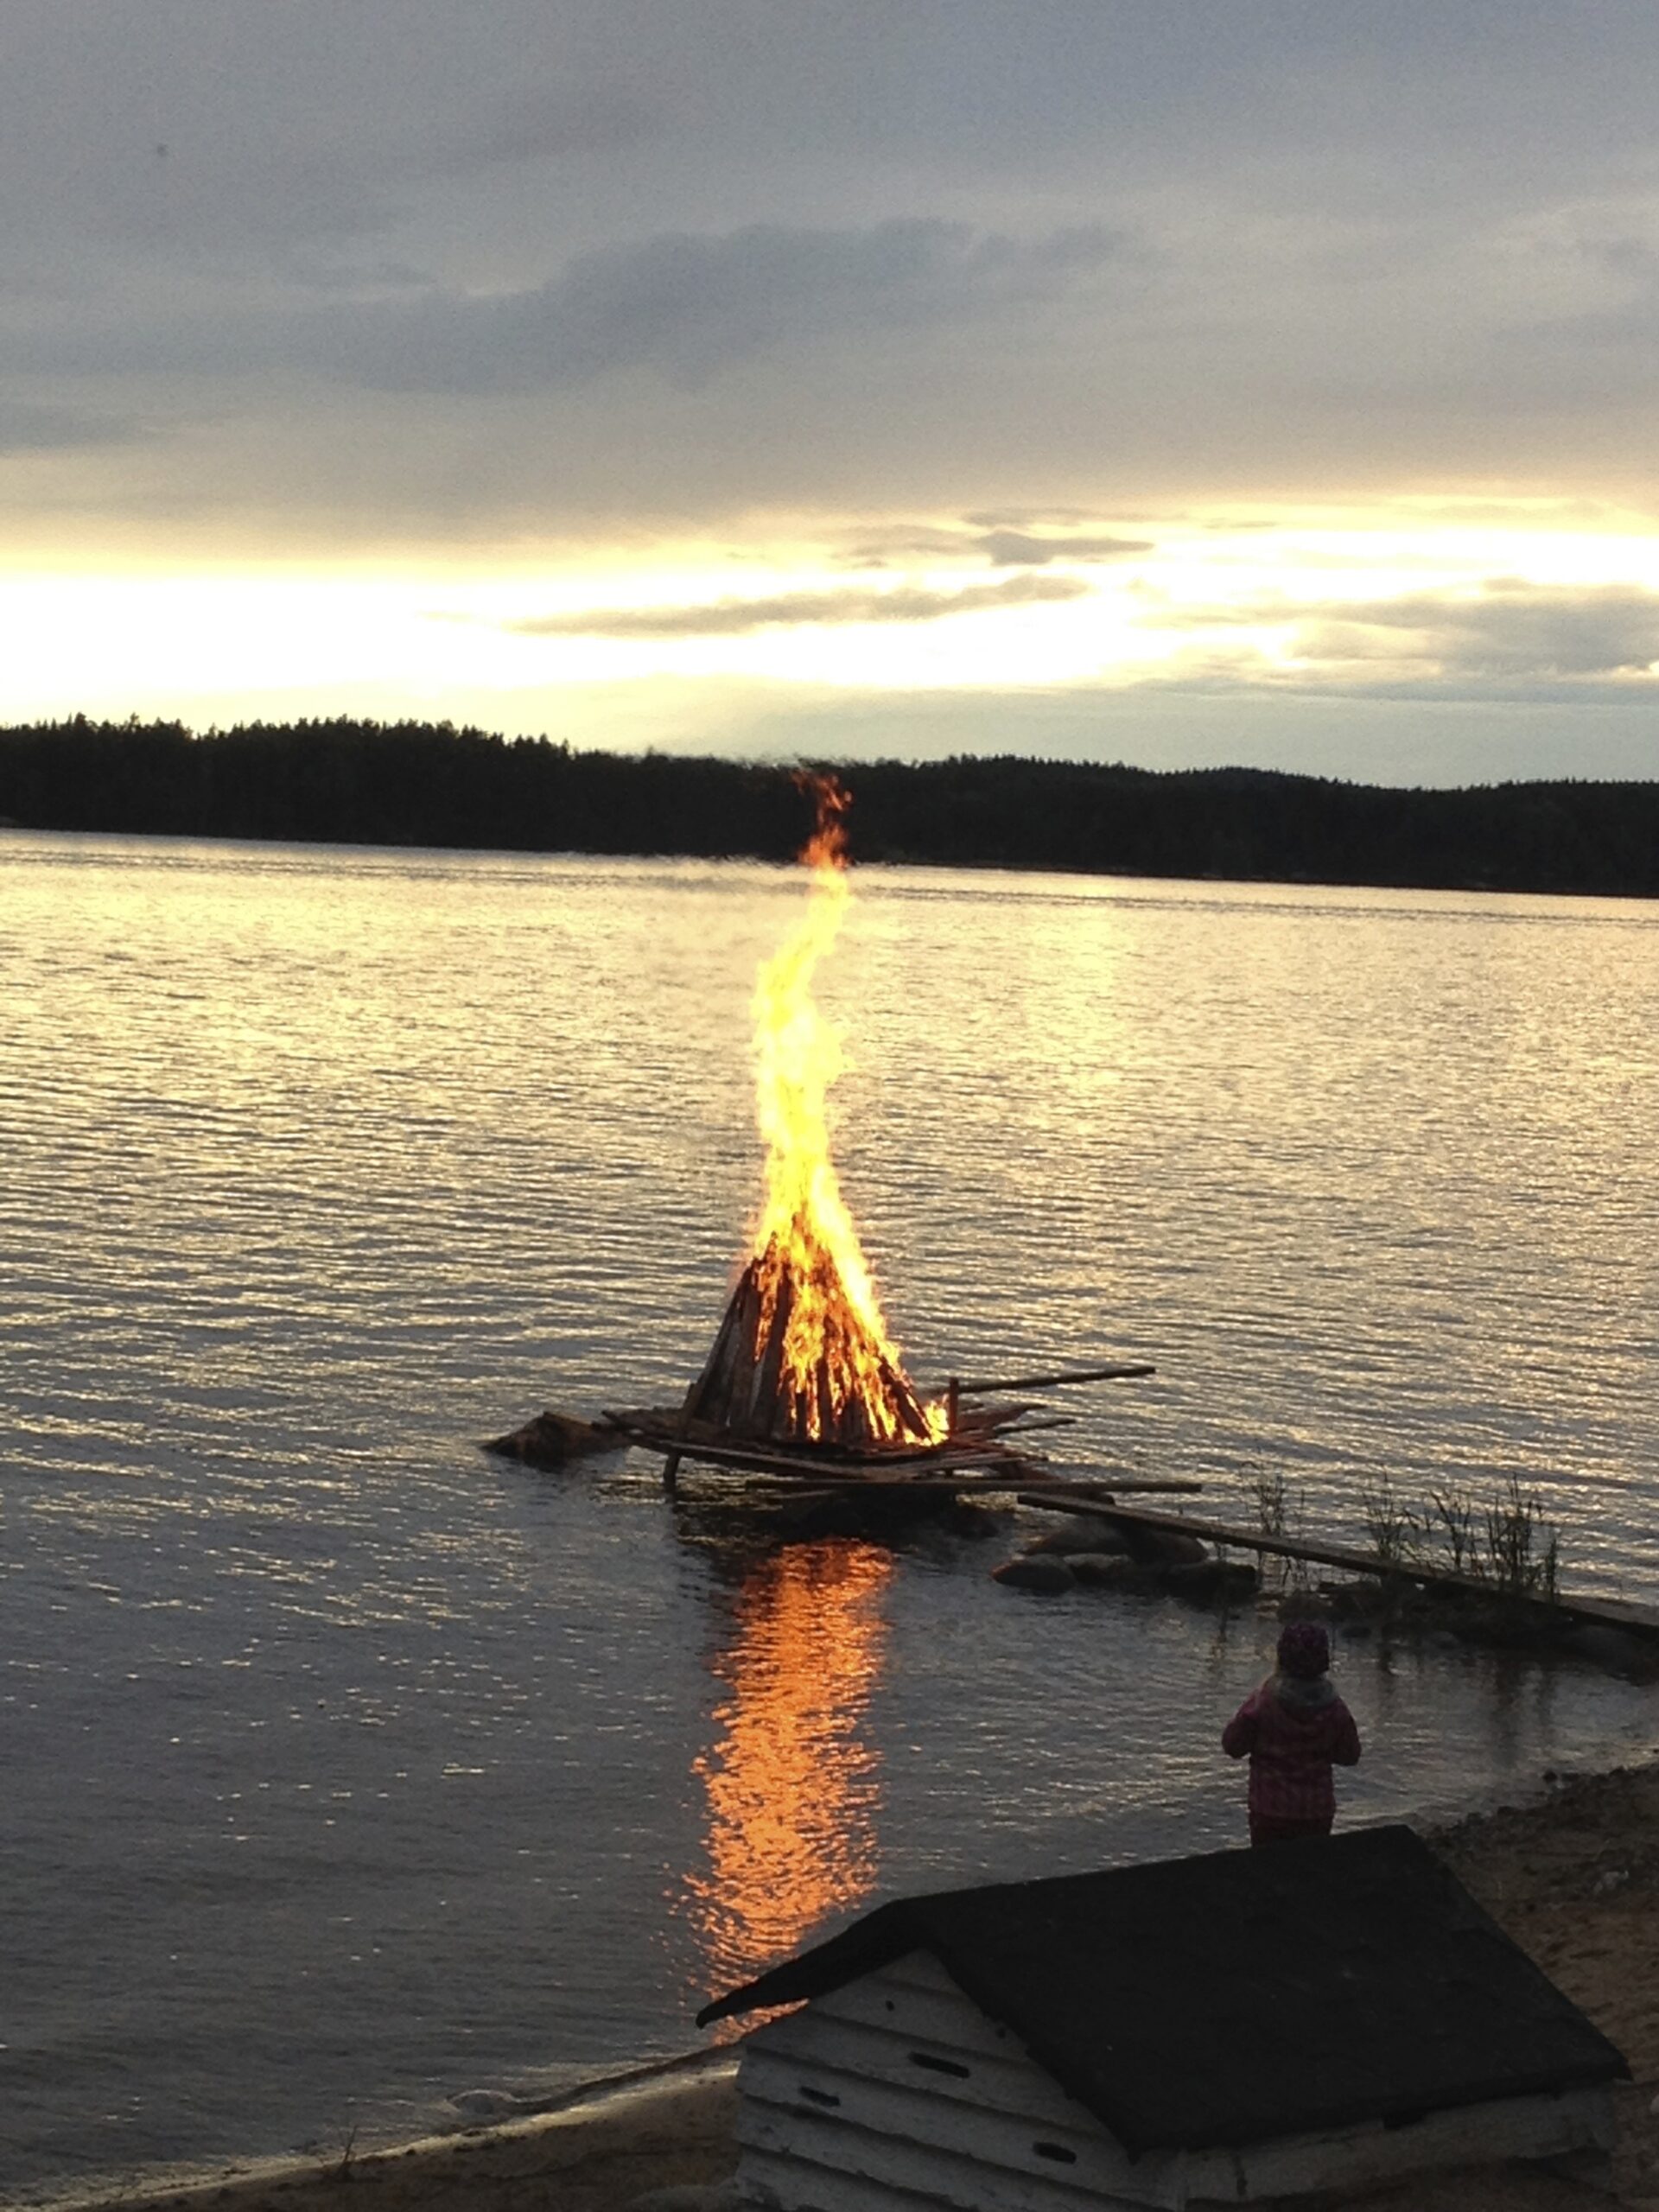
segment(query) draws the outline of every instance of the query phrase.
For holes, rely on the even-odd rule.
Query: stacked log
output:
[[[800,1286],[791,1264],[775,1243],[747,1266],[733,1294],[708,1359],[686,1402],[685,1418],[738,1438],[825,1445],[860,1454],[902,1443],[925,1444],[933,1440],[928,1417],[909,1380],[865,1332],[826,1254],[804,1289],[823,1314],[821,1351],[813,1373],[804,1379],[785,1370],[785,1344]]]

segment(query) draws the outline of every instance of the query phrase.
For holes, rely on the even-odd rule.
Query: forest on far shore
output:
[[[42,830],[585,854],[788,858],[803,842],[811,811],[790,766],[702,757],[582,752],[545,738],[515,740],[448,724],[322,720],[194,733],[175,723],[99,722],[77,718],[0,729],[0,825]],[[1464,888],[1659,897],[1659,782],[1531,781],[1450,790],[1388,788],[1244,767],[1172,772],[1031,758],[963,756],[937,761],[831,764],[853,795],[852,850],[863,861],[1428,888]]]

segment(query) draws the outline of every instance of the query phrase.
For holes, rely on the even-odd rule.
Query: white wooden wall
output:
[[[746,2194],[796,2212],[915,2212],[918,2206],[949,2206],[967,2212],[1136,2212],[1149,2205],[1181,2212],[1180,2158],[1155,2154],[1134,2163],[1086,2108],[1071,2100],[1010,2033],[990,2022],[929,1955],[918,1952],[759,2030],[745,2044],[739,2072],[740,2185]]]
[[[1211,2204],[1234,2204],[1331,2189],[1368,2186],[1414,2173],[1611,2150],[1617,2136],[1610,2090],[1598,2088],[1556,2095],[1543,2094],[1433,2113],[1409,2125],[1389,2128],[1376,2121],[1332,2133],[1283,2139],[1243,2149],[1189,2153],[1187,2164],[1187,2204],[1195,2212]]]
[[[1605,2089],[1535,2097],[1432,2114],[1408,2127],[1385,2128],[1380,2122],[1230,2151],[1149,2153],[1134,2161],[1093,2114],[1069,2097],[1010,2032],[988,2020],[930,1955],[918,1952],[761,2028],[746,2042],[740,2067],[740,2186],[746,2197],[786,2212],[914,2212],[925,2206],[969,2212],[1179,2212],[1369,2182],[1434,2168],[1607,2149],[1613,2140],[1611,2097]]]

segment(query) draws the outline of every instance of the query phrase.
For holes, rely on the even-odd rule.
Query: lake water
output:
[[[1036,1600],[988,1579],[1016,1539],[759,1548],[664,1497],[647,1462],[546,1478],[474,1449],[547,1402],[579,1411],[675,1398],[708,1347],[760,1187],[747,1040],[752,975],[798,910],[799,874],[748,868],[16,836],[0,836],[0,1376],[3,1376],[3,1984],[0,1997],[0,2184],[25,2196],[184,2161],[373,2139],[481,2085],[531,2092],[601,2066],[696,2045],[696,2005],[866,1898],[979,1878],[1071,1870],[1240,1840],[1242,1776],[1217,1755],[1219,1725],[1263,1670],[1274,1624],[1098,1592]],[[868,870],[820,995],[849,1032],[838,1155],[894,1328],[919,1379],[1145,1356],[1157,1378],[1077,1396],[1054,1450],[1080,1465],[1195,1476],[1236,1516],[1259,1471],[1283,1471],[1305,1527],[1357,1540],[1366,1488],[1522,1481],[1560,1524],[1564,1581],[1616,1594],[1650,1592],[1659,1565],[1659,907],[1644,904]],[[1654,1695],[1598,1671],[1465,1650],[1345,1644],[1338,1668],[1369,1744],[1344,1816],[1457,1807],[1651,1744]]]

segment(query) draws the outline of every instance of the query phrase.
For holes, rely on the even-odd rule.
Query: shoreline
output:
[[[978,830],[964,843],[919,837],[908,810],[899,835],[877,835],[856,863],[863,868],[940,869],[976,874],[1061,875],[1085,880],[1353,893],[1608,901],[1637,905],[1659,903],[1659,885],[1646,878],[1571,880],[1573,856],[1553,873],[1507,880],[1502,866],[1515,842],[1499,832],[1461,867],[1401,873],[1396,853],[1357,868],[1352,822],[1325,836],[1327,850],[1343,857],[1314,862],[1300,845],[1242,870],[1235,838],[1213,849],[1204,848],[1205,827],[1188,812],[1180,814],[1175,840],[1186,857],[1179,868],[1167,860],[1168,838],[1153,848],[1104,858],[1071,845],[985,844]],[[218,818],[148,817],[144,826],[66,818],[44,819],[0,815],[0,835],[77,838],[466,858],[789,867],[797,859],[792,843],[778,839],[771,817],[753,824],[748,836],[664,843],[658,832],[639,832],[620,847],[609,837],[575,842],[551,830],[528,842],[498,823],[495,835],[458,844],[445,836],[438,813],[398,835],[385,834],[370,820],[232,828]],[[670,785],[678,771],[712,770],[729,804],[753,773],[793,776],[786,763],[704,754],[623,754],[601,751],[572,758],[615,766],[657,762]],[[1024,798],[1028,815],[1070,794],[1042,788],[1046,771],[1066,786],[1095,771],[1157,785],[1191,772],[1077,760],[1046,761],[1034,755],[1016,764],[1033,771]],[[1351,785],[1341,788],[1387,806],[1425,800],[1427,815],[1443,810],[1442,804],[1500,790],[1546,790],[1557,798],[1573,785],[1557,778],[1514,786]],[[844,780],[869,791],[896,776],[922,784],[953,764],[923,759],[910,760],[850,760],[834,765]],[[1257,777],[1258,799],[1276,782],[1284,789],[1327,780],[1270,769]],[[1656,779],[1635,783],[1592,779],[1586,791],[1644,789]],[[969,767],[995,770],[1009,756],[964,755]],[[189,734],[192,745],[233,736],[231,733]],[[1258,825],[1269,838],[1279,832],[1267,819]],[[1592,818],[1585,833],[1594,841],[1599,828]],[[532,737],[506,743],[547,742]]]
[[[544,2204],[549,2186],[558,2183],[560,2212],[607,2212],[658,2187],[719,2182],[733,2164],[737,2045],[728,2043],[593,2079],[502,2118],[467,2121],[413,2139],[321,2158],[288,2153],[206,2167],[164,2167],[152,2183],[130,2175],[123,2185],[93,2184],[40,2197],[20,2195],[3,2201],[24,2212],[251,2212],[267,2205],[284,2212],[326,2212],[367,2199],[381,2212],[524,2212]]]
[[[1596,2202],[1659,2211],[1659,1745],[1632,1763],[1588,1775],[1546,1777],[1541,1796],[1415,1823],[1488,1912],[1624,2052],[1633,2079],[1615,2091],[1620,2132],[1612,2200],[1552,2176],[1506,2166],[1375,2192],[1363,2201],[1400,2212],[1566,2212]],[[289,2157],[169,2174],[149,2186],[137,2179],[26,2200],[34,2212],[329,2212],[372,2204],[375,2212],[543,2212],[553,2190],[561,2212],[620,2212],[643,2199],[661,2212],[690,2212],[717,2201],[734,2164],[736,2045],[724,2044],[581,2084],[532,2108],[404,2143],[324,2160]]]

